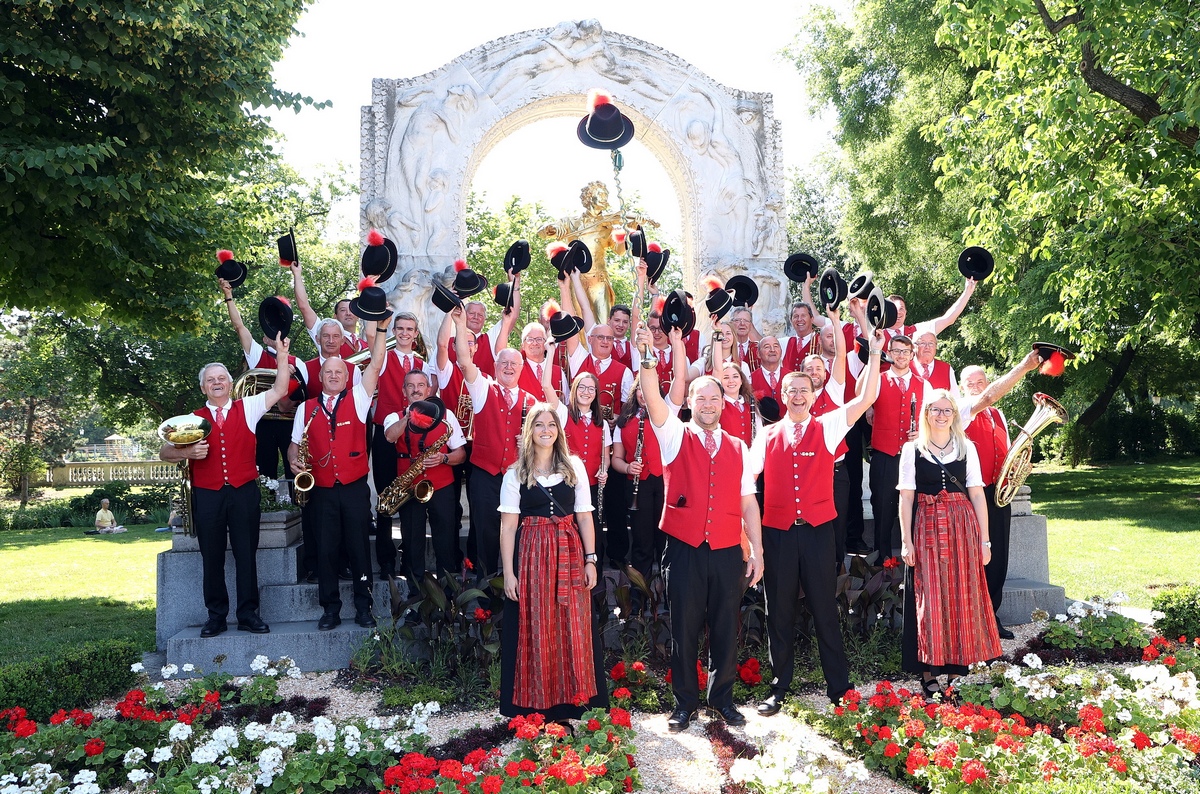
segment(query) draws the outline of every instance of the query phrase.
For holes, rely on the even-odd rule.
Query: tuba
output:
[[[1032,438],[1054,424],[1064,424],[1069,418],[1067,411],[1054,399],[1043,393],[1036,393],[1033,397],[1035,408],[1033,413],[1022,428],[1017,439],[1010,448],[1003,462],[998,476],[995,497],[995,506],[1002,507],[1010,504],[1031,472],[1032,468]]]
[[[208,419],[192,414],[185,414],[169,418],[161,423],[157,431],[159,438],[177,448],[189,447],[204,440],[211,434],[212,426]],[[181,492],[177,502],[184,521],[184,531],[186,535],[194,535],[192,500],[192,486],[189,460],[185,458],[177,463],[181,477]]]
[[[344,359],[347,365],[359,366],[361,368],[365,368],[370,361],[371,355],[371,349],[369,348],[355,353],[349,356]],[[396,347],[396,339],[394,335],[389,335],[386,340],[385,345],[385,352],[392,350]],[[376,331],[381,333],[383,331]]]

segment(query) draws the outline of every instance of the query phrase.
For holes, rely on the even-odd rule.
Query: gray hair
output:
[[[225,364],[218,362],[212,362],[203,366],[199,372],[198,379],[200,388],[203,389],[206,373],[208,369],[215,367],[219,367],[225,371],[232,381],[232,376]]]
[[[325,326],[332,325],[336,327],[339,333],[344,334],[344,329],[340,321],[333,318],[326,318],[319,321],[314,330],[317,337],[322,333]]]

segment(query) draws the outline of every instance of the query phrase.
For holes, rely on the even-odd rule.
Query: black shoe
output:
[[[208,638],[216,636],[221,633],[227,631],[227,624],[225,620],[219,619],[209,619],[201,629],[200,634],[201,638]]]
[[[349,568],[339,571],[338,576],[339,580],[344,581],[352,581],[354,578]]]
[[[781,710],[783,699],[782,697],[772,694],[760,703],[757,707],[756,711],[761,716],[772,716],[776,714]]]
[[[304,581],[309,584],[319,584],[318,576],[316,572],[309,572],[306,577]]]
[[[239,620],[238,625],[238,630],[258,634],[265,634],[270,632],[269,626],[256,614],[245,620]]]
[[[1000,638],[1010,640],[1015,638],[1015,634],[998,620],[996,622],[998,633]]]
[[[337,627],[341,622],[340,615],[336,612],[326,611],[317,623],[318,630],[323,631],[331,630]]]
[[[377,624],[375,619],[370,612],[358,612],[355,618],[355,622],[358,626],[366,628],[375,628]]]
[[[687,730],[691,722],[696,717],[696,712],[683,709],[678,709],[673,712],[668,721],[668,730],[672,733],[677,733]]]
[[[709,707],[708,711],[712,719],[719,719],[723,721],[728,725],[736,727],[746,725],[746,718],[735,705],[731,704],[720,708]]]

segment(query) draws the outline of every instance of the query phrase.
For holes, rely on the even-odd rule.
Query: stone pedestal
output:
[[[1052,615],[1065,612],[1065,590],[1049,583],[1047,517],[1032,513],[1029,486],[1022,486],[1012,504],[1009,568],[999,618],[1005,624],[1029,623],[1032,611],[1040,608]]]

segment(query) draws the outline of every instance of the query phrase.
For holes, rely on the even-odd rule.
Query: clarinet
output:
[[[645,428],[645,418],[639,408],[638,421],[638,432],[634,454],[634,461],[642,464]],[[633,480],[632,492],[628,508],[628,512],[634,512],[638,511],[638,493],[641,479],[640,474]]]
[[[910,425],[909,434],[917,431],[917,403],[915,394],[912,394],[910,400]]]

